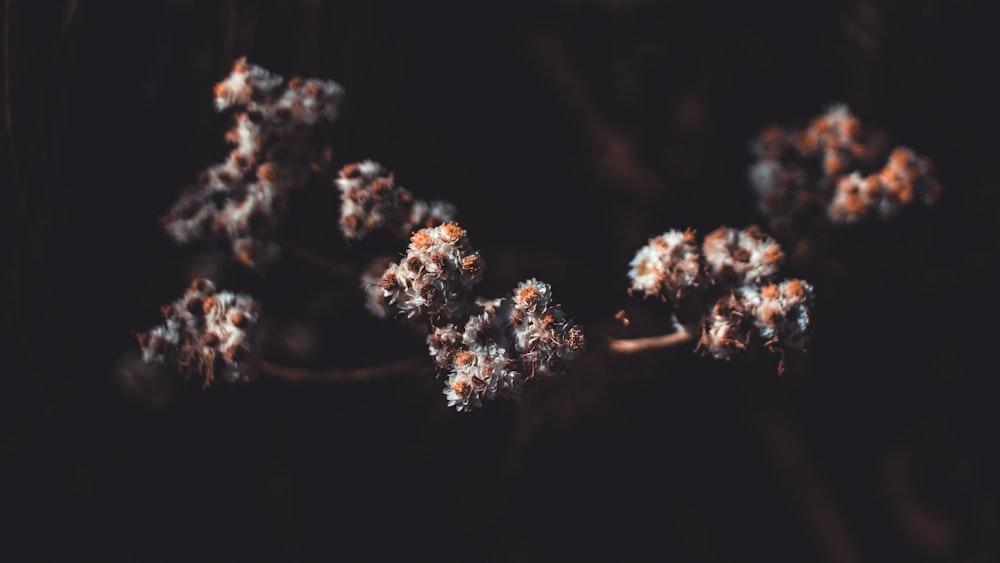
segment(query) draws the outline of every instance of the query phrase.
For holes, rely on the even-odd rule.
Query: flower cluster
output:
[[[445,394],[449,405],[460,411],[468,411],[482,406],[482,401],[501,397],[519,401],[525,384],[537,378],[553,378],[563,373],[568,363],[582,352],[585,341],[582,328],[569,319],[559,306],[551,302],[551,286],[534,279],[530,279],[519,284],[510,297],[487,301],[479,300],[463,325],[449,324],[433,329],[427,340],[431,355],[441,372],[446,374]]]
[[[267,239],[284,213],[288,190],[305,182],[315,157],[309,135],[316,124],[334,121],[344,91],[336,82],[294,77],[289,81],[241,58],[235,64],[229,76],[215,86],[215,106],[218,111],[233,109],[234,126],[225,136],[234,147],[225,160],[203,171],[196,184],[189,186],[162,220],[168,233],[180,243],[203,239],[222,239],[230,241],[234,258],[252,267],[262,267],[278,256],[278,246]]]
[[[410,240],[403,259],[378,258],[360,275],[369,311],[377,317],[399,316],[426,337],[432,359],[447,382],[444,392],[449,405],[466,412],[497,396],[518,400],[526,384],[534,379],[557,377],[584,348],[583,331],[552,300],[550,286],[534,279],[521,283],[509,297],[494,300],[470,299],[469,290],[482,279],[484,262],[454,218],[457,209],[447,201],[422,201],[395,182],[394,174],[372,159],[343,166],[332,182],[340,192],[340,231],[348,241],[361,239],[379,228]],[[235,127],[225,137],[235,146],[226,160],[205,170],[196,186],[190,187],[163,220],[168,233],[181,243],[208,237],[228,240],[237,259],[252,267],[261,267],[277,257],[277,246],[267,240],[283,213],[289,188],[301,185],[317,167],[311,139],[315,124],[334,121],[343,91],[335,82],[294,78],[286,84],[283,78],[240,58],[227,78],[215,87],[215,108],[222,111],[234,108]],[[170,366],[202,379],[207,387],[215,380],[248,381],[259,372],[281,375],[289,372],[257,358],[260,309],[250,296],[216,291],[213,282],[197,278],[181,299],[163,308],[164,324],[138,335],[144,367],[155,368]],[[131,377],[129,383],[150,380]]]
[[[674,322],[678,329],[699,336],[698,349],[719,359],[729,359],[749,344],[755,332],[769,351],[783,354],[786,349],[801,349],[806,344],[813,287],[803,280],[791,279],[777,283],[773,280],[785,256],[776,241],[754,225],[741,230],[721,227],[705,236],[699,246],[695,230],[672,230],[652,238],[636,254],[629,266],[630,292],[647,297],[659,297],[674,306]]]
[[[659,296],[680,301],[691,293],[701,291],[707,282],[694,230],[689,229],[683,232],[672,230],[650,239],[648,244],[639,249],[630,264],[631,290],[642,292],[643,297]]]
[[[453,221],[434,227],[423,228],[413,234],[406,256],[398,262],[375,261],[361,281],[368,297],[368,309],[381,318],[394,314],[411,321],[418,319],[427,321],[429,328],[427,339],[431,357],[447,380],[444,392],[450,405],[462,412],[483,406],[482,401],[497,398],[519,399],[526,383],[536,378],[553,378],[564,372],[569,361],[577,357],[584,347],[583,329],[569,319],[558,304],[552,303],[551,286],[534,279],[521,282],[511,296],[490,300],[469,298],[469,291],[481,278],[485,265],[478,252],[471,247],[466,232]],[[375,274],[379,268],[383,268],[381,276]]]
[[[420,228],[436,226],[455,219],[456,208],[446,201],[426,201],[415,198],[411,192],[395,183],[394,175],[377,162],[366,160],[344,166],[335,181],[341,195],[340,227],[346,239],[359,239],[378,228],[385,228],[403,238]]]
[[[717,300],[702,323],[702,332],[698,346],[702,351],[719,359],[729,359],[745,348],[750,341],[752,331],[756,330],[768,350],[783,354],[786,349],[803,349],[807,341],[807,331],[810,321],[809,313],[813,298],[813,288],[807,281],[790,278],[779,283],[769,282],[759,285],[745,285],[734,289]]]
[[[463,314],[467,301],[466,294],[473,285],[481,280],[484,264],[477,251],[473,249],[465,231],[453,221],[434,227],[421,229],[413,234],[405,256],[400,262],[390,264],[382,274],[377,285],[379,291],[369,290],[369,309],[383,312],[377,316],[386,316],[390,307],[406,317],[425,316],[431,319],[450,319]]]
[[[941,186],[934,176],[931,160],[904,147],[895,147],[882,169],[872,170],[883,152],[867,140],[860,121],[842,104],[834,104],[823,114],[817,117],[803,130],[788,129],[775,125],[766,126],[751,144],[751,151],[756,160],[748,172],[749,182],[759,198],[759,209],[771,222],[771,228],[776,232],[787,232],[799,216],[810,216],[840,224],[850,224],[874,217],[885,219],[897,214],[904,206],[916,201],[932,203],[940,196]]]
[[[195,278],[182,298],[162,308],[165,323],[137,335],[144,363],[176,366],[188,376],[194,375],[202,378],[205,386],[209,386],[217,377],[227,382],[249,381],[253,378],[260,312],[258,304],[249,296],[225,291],[218,292],[210,280]]]

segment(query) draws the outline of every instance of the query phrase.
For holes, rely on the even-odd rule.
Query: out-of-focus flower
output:
[[[209,386],[217,379],[227,382],[249,381],[254,377],[257,348],[257,329],[260,318],[260,307],[250,296],[226,291],[217,292],[213,282],[203,279],[195,279],[182,298],[163,307],[164,324],[137,335],[143,362],[176,368],[187,376],[201,377],[205,386]]]
[[[337,116],[343,89],[333,81],[293,78],[286,85],[283,78],[240,58],[235,64],[229,76],[215,87],[215,106],[218,111],[233,110],[234,127],[224,137],[234,146],[227,158],[203,171],[195,184],[186,188],[174,206],[162,219],[166,231],[180,244],[202,239],[226,240],[230,243],[234,258],[258,269],[275,260],[279,254],[279,247],[267,238],[284,216],[288,190],[304,184],[310,173],[310,166],[316,158],[315,150],[309,141],[309,133],[319,123],[332,122]]]
[[[916,201],[931,204],[941,196],[941,185],[933,175],[933,165],[928,157],[918,155],[906,147],[894,148],[881,170],[873,170],[884,153],[867,136],[859,119],[851,113],[845,104],[833,104],[803,130],[785,129],[776,125],[767,125],[750,144],[750,151],[756,159],[748,171],[749,183],[758,197],[760,212],[767,217],[774,232],[785,233],[794,230],[794,223],[805,219],[831,222],[835,224],[852,224],[874,218],[886,219],[895,215],[904,207]]]

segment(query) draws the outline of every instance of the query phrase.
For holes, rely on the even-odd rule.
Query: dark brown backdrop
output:
[[[997,265],[996,114],[992,29],[981,5],[940,2],[663,3],[638,1],[442,2],[10,2],[3,27],[10,122],[3,144],[4,326],[0,497],[6,558],[19,561],[364,560],[393,556],[510,561],[661,559],[671,561],[997,561],[998,550],[996,411],[992,388],[997,311],[990,275]],[[373,157],[396,171],[398,181],[422,197],[450,199],[487,264],[482,295],[499,295],[530,276],[549,282],[567,311],[589,331],[591,347],[564,378],[530,390],[521,404],[497,401],[468,416],[448,410],[436,379],[425,375],[349,384],[262,381],[240,387],[179,385],[158,408],[122,391],[118,365],[135,347],[133,333],[159,322],[158,306],[176,298],[211,246],[176,247],[156,222],[198,170],[222,158],[227,120],[211,111],[211,89],[240,54],[276,72],[335,79],[349,94],[334,133],[335,163]],[[812,280],[817,296],[810,349],[779,378],[774,357],[749,353],[727,365],[678,348],[625,359],[608,357],[600,343],[607,334],[626,334],[611,318],[624,307],[634,319],[629,335],[667,328],[664,307],[625,296],[627,262],[647,237],[674,228],[761,224],[745,179],[748,141],[766,121],[800,125],[834,101],[846,101],[865,123],[934,158],[945,190],[941,202],[885,223],[827,232],[810,259],[789,262],[784,273]],[[402,327],[366,317],[356,287],[288,254],[263,278],[226,264],[218,283],[259,297],[277,336],[313,334],[317,352],[302,361],[311,367],[360,366],[423,354],[423,345]],[[283,235],[331,259],[359,265],[372,251],[400,252],[403,244],[381,238],[348,248],[337,238],[335,194],[314,185],[295,194]],[[277,344],[265,353],[287,363],[297,360]]]

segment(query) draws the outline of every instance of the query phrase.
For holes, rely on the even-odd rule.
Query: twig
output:
[[[67,7],[63,17],[63,34],[62,38],[64,42],[75,17],[76,16],[79,3],[79,0],[69,0],[67,3]]]
[[[627,339],[623,339],[609,338],[607,342],[609,351],[616,354],[626,354],[637,353],[655,349],[667,348],[688,342],[694,338],[693,334],[681,328],[675,332],[656,336]]]
[[[279,365],[264,360],[260,361],[259,368],[260,372],[272,376],[294,381],[320,381],[341,382],[364,381],[411,374],[433,373],[433,366],[424,358],[409,358],[386,364],[352,369],[342,368],[337,368],[325,370],[313,370],[306,368]]]
[[[789,421],[778,412],[762,413],[758,420],[760,430],[776,461],[785,481],[794,494],[823,544],[832,563],[859,563],[859,557],[855,550],[846,524],[838,510],[833,496],[809,458],[807,450]]]
[[[582,128],[595,156],[600,173],[619,186],[644,196],[650,196],[663,192],[664,186],[654,171],[640,161],[634,142],[624,132],[613,126],[602,116],[583,79],[574,67],[564,47],[553,34],[541,32],[534,38],[532,45],[537,59],[552,82],[557,92],[582,123]]]
[[[332,261],[316,253],[301,247],[284,238],[277,240],[281,245],[305,260],[321,266],[338,275],[349,277],[354,277],[358,276],[358,272],[352,266],[345,264]]]

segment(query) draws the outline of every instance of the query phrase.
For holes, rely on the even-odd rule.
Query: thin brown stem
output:
[[[355,277],[359,274],[352,266],[345,264],[332,261],[312,251],[305,249],[286,239],[282,238],[278,242],[285,248],[307,261],[321,266],[335,274],[347,277]]]
[[[611,353],[618,354],[628,354],[644,352],[650,350],[666,348],[686,343],[692,340],[695,335],[683,329],[680,329],[675,332],[656,336],[626,339],[608,338],[608,348]]]
[[[777,411],[760,415],[758,423],[764,437],[774,456],[784,480],[793,492],[827,552],[829,561],[836,563],[856,563],[860,560],[853,545],[847,525],[838,510],[834,497],[809,457],[805,446],[790,421]]]
[[[280,365],[261,360],[259,367],[260,372],[268,375],[293,381],[319,381],[342,382],[365,381],[404,375],[433,373],[433,365],[429,364],[426,358],[409,358],[385,364],[352,369],[344,368],[337,368],[325,370],[315,370],[304,368]]]
[[[65,41],[70,27],[71,26],[76,15],[79,3],[79,0],[69,0],[63,17],[63,41]]]
[[[641,162],[634,142],[629,136],[609,122],[601,113],[583,78],[573,64],[562,43],[551,33],[538,33],[533,42],[533,46],[536,57],[566,105],[577,114],[594,154],[599,171],[617,186],[645,196],[650,196],[663,192],[664,186],[654,171]]]

